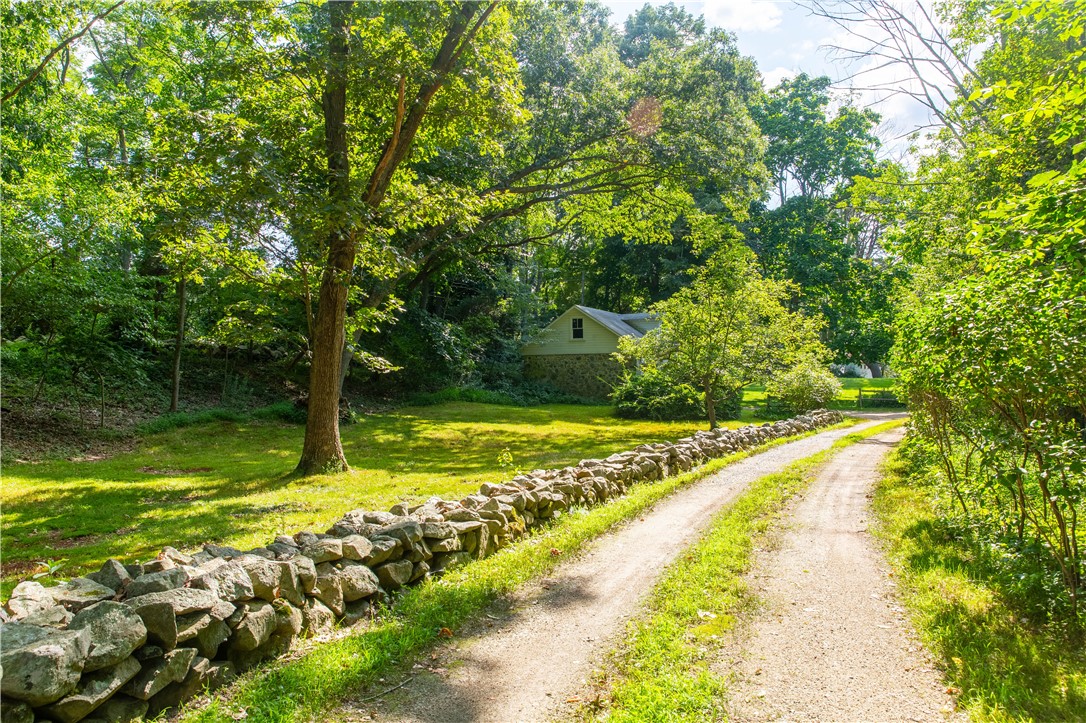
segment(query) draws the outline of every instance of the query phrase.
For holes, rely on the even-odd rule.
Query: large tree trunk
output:
[[[339,434],[339,376],[345,331],[346,302],[355,253],[354,239],[348,227],[349,219],[347,210],[350,199],[350,172],[346,118],[348,24],[351,2],[328,2],[327,7],[330,21],[328,66],[322,102],[325,125],[325,142],[329,181],[329,203],[336,213],[329,236],[328,262],[321,280],[314,328],[306,429],[302,455],[295,472],[305,475],[347,470],[348,466],[343,452]]]
[[[302,456],[295,471],[303,475],[348,470],[339,436],[339,401],[344,360],[346,301],[356,251],[355,236],[346,211],[351,198],[346,113],[348,30],[351,1],[327,3],[330,23],[328,67],[323,102],[330,205],[338,216],[331,218],[327,266],[321,282],[314,334],[307,424]],[[427,77],[409,104],[405,96],[407,79],[401,77],[393,130],[361,196],[363,204],[373,210],[379,208],[399,166],[406,158],[431,102],[457,64],[461,54],[496,6],[496,1],[489,3],[471,28],[467,25],[479,8],[473,2],[466,2],[457,6]]]
[[[186,279],[183,274],[177,284],[177,293],[179,306],[172,371],[171,399],[170,412],[178,412],[179,394],[181,370],[181,358],[184,341],[186,321]]]
[[[871,372],[872,378],[879,378],[883,377],[884,369],[884,365],[879,362],[867,362],[866,364]]]

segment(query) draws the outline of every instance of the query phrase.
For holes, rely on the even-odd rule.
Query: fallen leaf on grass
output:
[[[562,551],[557,548],[551,548],[550,551],[551,556],[558,556],[562,554]]]
[[[576,696],[567,699],[565,703],[571,703],[580,702],[580,697]]]
[[[450,629],[446,627],[442,627],[438,633],[439,637],[446,638],[452,638],[454,634]]]

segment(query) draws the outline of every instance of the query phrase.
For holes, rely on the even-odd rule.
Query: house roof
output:
[[[580,311],[614,333],[618,336],[631,336],[635,338],[641,338],[645,333],[628,323],[629,321],[642,320],[652,318],[651,314],[646,313],[626,314],[619,314],[576,304],[574,308]]]

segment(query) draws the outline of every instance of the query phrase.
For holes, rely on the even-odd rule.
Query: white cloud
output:
[[[767,90],[774,87],[784,80],[794,78],[798,73],[791,69],[783,67],[777,67],[770,70],[763,72],[763,85]]]
[[[780,4],[777,0],[704,0],[701,10],[708,24],[734,31],[765,31],[774,29],[781,23],[783,14]]]

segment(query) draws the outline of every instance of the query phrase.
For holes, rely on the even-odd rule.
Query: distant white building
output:
[[[548,382],[566,392],[592,398],[605,399],[622,373],[622,365],[611,356],[618,348],[618,340],[624,336],[641,337],[648,331],[659,326],[658,320],[648,313],[619,314],[589,307],[574,305],[548,325],[530,342],[521,347],[526,378]]]

